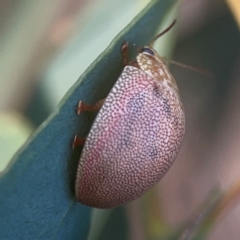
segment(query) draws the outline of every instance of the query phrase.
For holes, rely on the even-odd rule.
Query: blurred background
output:
[[[178,6],[174,13],[178,21],[176,33],[174,37],[175,47],[171,50],[173,59],[182,63],[209,70],[214,73],[215,79],[172,65],[171,70],[177,81],[186,113],[186,131],[185,140],[176,162],[168,173],[158,185],[141,199],[122,207],[112,210],[94,210],[89,240],[98,239],[116,239],[145,240],[164,239],[192,217],[214,187],[219,186],[225,191],[240,179],[240,113],[239,109],[240,95],[240,2],[236,0],[184,0],[179,2]],[[109,45],[112,40],[146,5],[150,1],[138,0],[127,1],[119,0],[75,0],[31,1],[0,0],[0,149],[1,153],[0,171],[2,171],[11,158],[28,137],[52,112],[68,90],[95,58]],[[215,222],[208,239],[225,240],[238,240],[240,235],[240,204],[236,204]]]

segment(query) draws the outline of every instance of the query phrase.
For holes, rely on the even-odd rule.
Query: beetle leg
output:
[[[124,66],[128,65],[129,61],[128,56],[128,51],[129,53],[128,48],[128,42],[124,41],[121,47],[121,51],[122,59]]]
[[[76,109],[78,115],[79,115],[83,112],[88,111],[98,111],[102,106],[105,100],[106,99],[101,99],[103,100],[100,100],[96,103],[92,105],[85,104],[85,103],[81,101],[80,100]]]
[[[132,66],[139,67],[137,62],[135,61],[129,61],[128,54],[129,56],[128,43],[129,42],[124,41],[122,45],[121,50],[122,60],[125,67],[127,65]]]
[[[82,146],[84,145],[86,139],[85,138],[81,138],[76,135],[75,134],[74,140],[72,142],[72,149],[75,149],[75,147]]]

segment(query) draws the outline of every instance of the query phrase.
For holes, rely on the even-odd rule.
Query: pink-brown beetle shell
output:
[[[81,155],[77,172],[75,189],[77,200],[86,205],[98,208],[111,208],[131,201],[141,196],[161,179],[169,169],[177,155],[181,146],[185,130],[185,117],[177,86],[173,77],[160,57],[152,48],[146,47],[150,49],[155,53],[154,56],[146,52],[139,53],[137,57],[137,63],[139,67],[126,66],[106,99],[104,104],[98,114],[87,138]]]

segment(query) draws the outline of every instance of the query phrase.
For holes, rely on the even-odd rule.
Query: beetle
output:
[[[86,205],[98,208],[112,208],[129,202],[141,196],[161,179],[169,169],[173,163],[180,149],[183,139],[185,131],[185,115],[178,88],[174,78],[167,67],[165,62],[153,48],[151,44],[142,48],[136,57],[136,61],[128,62],[127,56],[128,52],[128,45],[125,41],[122,47],[123,62],[126,65],[106,99],[100,101],[93,105],[88,105],[80,101],[78,107],[77,113],[80,114],[84,111],[94,111],[100,109],[87,137],[81,154],[76,174],[75,191],[76,197],[79,202]],[[153,42],[172,28],[175,23],[175,20],[170,26],[154,38]],[[83,140],[75,136],[73,147],[83,144]]]

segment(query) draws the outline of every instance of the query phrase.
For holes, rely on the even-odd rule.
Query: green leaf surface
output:
[[[76,202],[74,195],[74,185],[76,166],[79,159],[80,151],[72,151],[70,146],[73,136],[77,133],[81,136],[86,136],[94,119],[95,115],[91,113],[85,113],[78,117],[74,110],[77,103],[80,99],[87,103],[93,103],[107,95],[123,69],[120,52],[121,43],[125,40],[131,44],[135,43],[140,46],[149,43],[166,13],[175,1],[173,0],[162,0],[160,1],[153,1],[117,36],[104,53],[99,56],[68,92],[56,110],[39,128],[16,154],[5,171],[1,174],[0,181],[0,224],[1,228],[0,235],[0,239],[86,239],[88,233],[91,208],[82,205]]]

